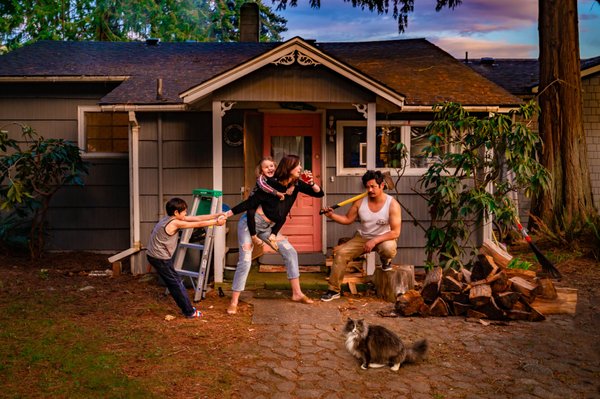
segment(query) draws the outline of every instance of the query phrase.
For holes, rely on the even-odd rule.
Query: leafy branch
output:
[[[28,242],[31,258],[40,258],[44,248],[44,228],[50,201],[56,192],[62,187],[70,184],[83,185],[82,176],[88,172],[88,165],[81,159],[80,150],[74,143],[61,139],[46,139],[38,134],[30,127],[16,123],[0,127],[0,148],[4,155],[0,156],[0,210],[7,214],[17,215],[21,219],[30,218],[31,222]],[[9,136],[7,128],[12,125],[19,126],[21,133],[20,142]],[[1,229],[5,235],[10,234],[9,230]],[[13,220],[11,217],[3,220]]]

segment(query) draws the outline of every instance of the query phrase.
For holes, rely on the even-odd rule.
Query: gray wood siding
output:
[[[291,101],[343,103],[362,103],[375,100],[373,94],[344,78],[321,66],[310,67],[292,66],[283,67],[267,66],[217,91],[214,97],[226,100],[231,99],[238,101]]]
[[[70,186],[61,188],[52,199],[48,215],[48,232],[47,247],[51,250],[119,250],[128,248],[130,239],[129,218],[130,213],[129,196],[128,159],[94,159],[90,161],[89,175],[85,177],[84,187]],[[47,138],[61,138],[77,142],[77,107],[95,105],[104,94],[113,88],[115,84],[66,84],[40,83],[38,84],[0,84],[0,126],[15,122],[31,126],[41,135]],[[13,134],[18,133],[18,128],[14,126],[7,129]]]
[[[142,245],[146,246],[152,230],[161,215],[165,214],[164,205],[171,197],[180,197],[192,205],[192,190],[198,188],[212,188],[212,121],[210,113],[179,113],[137,113],[140,128],[140,187],[141,239]],[[162,166],[163,198],[158,198],[159,190],[159,149],[158,145],[159,131],[162,137]]]
[[[97,159],[90,163],[90,173],[85,179],[85,186],[67,186],[59,190],[51,202],[51,207],[48,213],[49,237],[47,244],[49,249],[56,250],[118,250],[128,248],[130,239],[130,230],[129,226],[130,212],[128,174],[128,159],[114,159],[102,160]]]

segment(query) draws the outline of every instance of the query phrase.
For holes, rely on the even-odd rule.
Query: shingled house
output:
[[[595,207],[600,210],[600,56],[592,58],[581,60],[581,70],[583,105],[583,117],[587,148],[590,174],[592,186],[592,193]],[[501,86],[514,95],[526,100],[534,98],[538,91],[539,77],[539,63],[537,59],[505,59],[484,58],[467,62],[470,67],[490,80]]]
[[[424,39],[371,42],[320,43],[296,37],[281,43],[164,43],[153,40],[142,42],[72,42],[42,41],[0,56],[0,127],[14,121],[29,124],[45,137],[60,137],[76,141],[92,166],[85,187],[68,187],[58,192],[49,215],[49,250],[137,251],[145,245],[154,224],[164,213],[164,201],[175,195],[190,200],[194,188],[222,190],[225,204],[236,205],[255,183],[254,166],[262,154],[272,154],[277,160],[285,151],[299,154],[306,169],[311,169],[326,191],[324,200],[300,199],[283,231],[304,257],[304,264],[320,259],[343,236],[352,235],[356,227],[329,223],[316,212],[322,205],[335,203],[363,191],[359,177],[368,169],[391,169],[387,145],[402,140],[410,150],[410,165],[400,185],[400,200],[421,220],[428,220],[425,202],[411,190],[428,165],[420,153],[426,141],[422,130],[432,118],[432,105],[444,101],[457,101],[474,113],[504,112],[522,101]],[[398,262],[420,265],[424,264],[424,236],[404,214]],[[227,236],[220,227],[215,249],[215,281],[222,281],[227,247],[236,248],[236,219],[229,219]],[[139,253],[135,262],[144,262]]]

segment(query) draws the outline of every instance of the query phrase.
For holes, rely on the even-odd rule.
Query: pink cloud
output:
[[[487,40],[476,39],[464,37],[445,37],[441,38],[429,38],[430,41],[455,57],[461,59],[465,59],[465,53],[468,52],[468,57],[471,59],[486,57],[501,58],[531,58],[536,56],[537,50],[537,46],[529,44],[516,44],[512,43]]]
[[[469,35],[496,32],[524,28],[537,24],[537,0],[467,0],[453,10],[444,9],[439,12],[435,12],[435,0],[426,0],[415,6],[415,14],[409,20],[408,32],[431,30],[440,30],[460,32],[461,35]]]

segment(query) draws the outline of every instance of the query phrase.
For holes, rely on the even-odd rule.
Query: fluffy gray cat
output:
[[[376,325],[368,325],[362,319],[356,320],[348,318],[343,331],[346,338],[345,346],[350,353],[361,361],[361,368],[364,369],[390,366],[391,370],[397,371],[404,362],[415,362],[423,359],[428,349],[428,342],[424,339],[418,341],[409,347],[405,346],[400,338],[392,331],[382,326]]]

